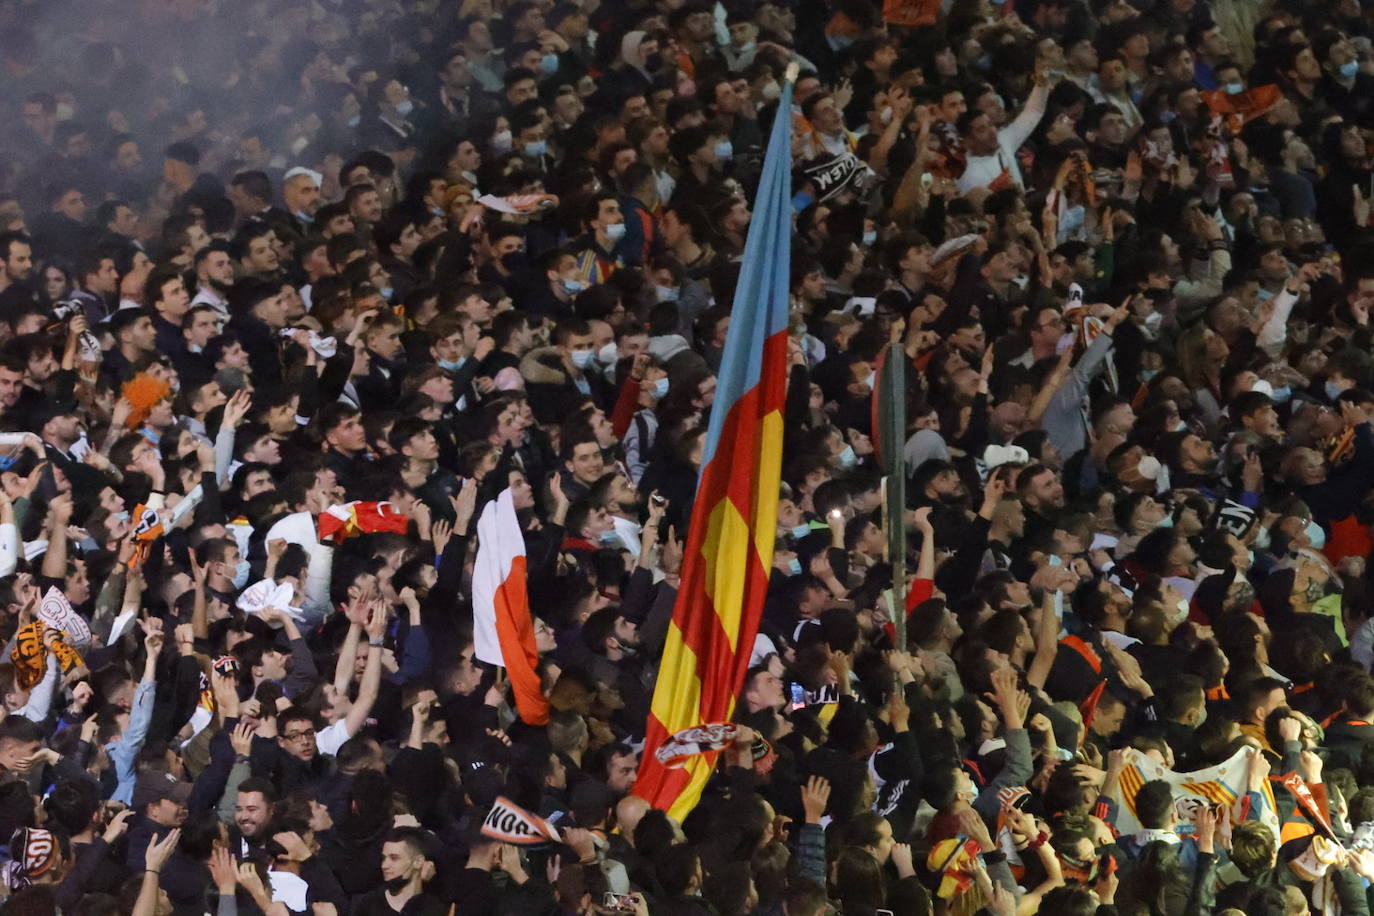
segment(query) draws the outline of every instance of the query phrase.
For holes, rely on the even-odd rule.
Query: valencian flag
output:
[[[771,570],[779,493],[784,404],[788,369],[788,327],[791,227],[791,99],[796,65],[792,66],[778,103],[748,235],[708,431],[684,559],[681,582],[666,641],[648,722],[643,761],[634,792],[680,820],[695,804],[712,769],[717,751],[690,758],[682,768],[667,768],[654,753],[668,737],[684,729],[729,720],[754,644]]]

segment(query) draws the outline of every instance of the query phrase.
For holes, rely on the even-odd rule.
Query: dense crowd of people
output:
[[[16,0],[0,7],[0,638],[0,830],[6,912],[19,916],[358,916],[570,913],[743,914],[1368,914],[1374,867],[1374,436],[1373,25],[1354,0],[827,0],[529,0],[126,3]],[[701,800],[680,823],[633,793],[732,312],[767,137],[792,62],[792,237],[787,400],[771,581],[729,740]],[[522,525],[547,724],[522,721],[504,671],[474,657],[472,581],[477,518],[508,489]],[[884,506],[873,398],[879,355],[895,340],[907,361],[906,506]],[[508,843],[484,826],[497,799],[557,830],[558,842]],[[888,532],[900,514],[912,573],[894,596]]]

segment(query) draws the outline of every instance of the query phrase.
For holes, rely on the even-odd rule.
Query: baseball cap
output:
[[[179,779],[170,773],[164,771],[148,770],[139,775],[135,786],[133,798],[134,808],[141,811],[146,805],[169,799],[183,805],[187,803],[192,790],[192,785]]]
[[[33,408],[30,418],[34,429],[41,431],[44,425],[55,417],[79,414],[79,408],[72,402],[63,400],[45,399]]]

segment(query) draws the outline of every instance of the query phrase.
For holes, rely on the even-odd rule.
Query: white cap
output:
[[[283,180],[288,181],[295,177],[303,175],[309,177],[317,186],[322,185],[323,177],[322,173],[302,166],[298,166],[290,169],[284,175]]]

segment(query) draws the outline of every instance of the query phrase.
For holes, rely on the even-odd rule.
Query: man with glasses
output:
[[[1009,364],[1029,370],[1038,361],[1057,355],[1059,342],[1063,336],[1066,326],[1064,319],[1058,310],[1050,307],[1027,310],[1024,332],[1029,341],[1029,348]]]

